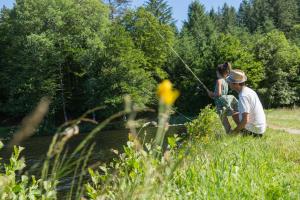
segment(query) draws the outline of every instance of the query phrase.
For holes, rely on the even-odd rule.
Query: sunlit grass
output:
[[[296,109],[276,109],[268,110],[266,111],[267,123],[270,125],[278,126],[279,127],[295,129],[300,129],[300,109],[298,108]]]
[[[185,144],[180,150],[169,159],[173,162],[183,157],[182,161],[170,179],[167,172],[168,171],[160,170],[163,166],[156,168],[151,163],[144,169],[139,168],[141,176],[137,176],[133,178],[129,176],[121,176],[115,180],[115,187],[105,185],[99,186],[98,192],[108,189],[111,199],[117,199],[127,194],[126,189],[121,192],[118,188],[129,188],[134,191],[134,195],[131,199],[144,199],[141,197],[151,197],[150,199],[300,199],[300,137],[297,135],[291,135],[270,129],[268,129],[264,137],[260,138],[233,136],[226,136],[218,139],[214,139],[207,141],[202,138],[195,139]],[[154,175],[143,181],[143,179],[149,167],[155,171],[151,171]],[[147,161],[142,161],[139,156],[135,161],[133,156],[129,156],[131,162],[141,163]],[[131,166],[123,160],[118,166],[126,165]],[[136,181],[143,185],[142,189],[136,185]],[[160,177],[158,181],[156,177]],[[146,185],[144,181],[148,181]]]
[[[292,135],[278,130],[268,129],[262,138],[235,136],[226,135],[220,126],[220,121],[214,110],[206,107],[188,129],[189,137],[179,143],[177,137],[167,139],[171,148],[164,150],[161,141],[156,142],[159,146],[141,143],[136,136],[134,127],[130,127],[129,141],[124,148],[124,153],[118,154],[119,158],[109,164],[104,164],[94,168],[89,167],[88,160],[93,147],[83,142],[79,146],[77,161],[69,160],[76,151],[70,152],[70,158],[60,151],[57,153],[58,157],[51,156],[45,161],[42,176],[36,183],[33,178],[31,186],[27,184],[28,177],[23,175],[21,180],[15,175],[10,183],[6,181],[10,174],[15,174],[26,165],[23,159],[18,160],[18,156],[12,156],[11,164],[3,167],[7,174],[1,174],[0,184],[4,185],[8,190],[0,190],[0,198],[7,194],[27,197],[34,194],[26,189],[29,187],[34,188],[33,193],[37,192],[36,197],[52,196],[44,199],[60,199],[57,195],[57,181],[69,171],[75,167],[74,179],[67,199],[203,199],[300,199],[300,135]],[[271,115],[276,119],[286,120],[295,125],[299,112],[299,110],[272,110],[266,111],[269,120]],[[59,134],[54,137],[53,144],[58,144],[65,141],[66,134]],[[91,180],[85,180],[86,170],[89,168]],[[58,145],[52,145],[47,155],[52,155],[51,150],[57,149]],[[21,190],[16,191],[8,189],[22,186]],[[163,120],[161,127],[166,127],[167,120]],[[64,136],[59,140],[54,139],[59,136]],[[101,129],[104,125],[98,124]],[[133,120],[129,115],[129,120]],[[109,120],[103,122],[107,124]],[[134,125],[133,121],[129,124]],[[69,132],[67,128],[65,133]]]
[[[117,199],[128,195],[130,190],[131,199],[143,199],[143,197],[152,197],[148,199],[300,199],[300,139],[299,135],[292,135],[276,130],[268,129],[262,138],[235,136],[230,136],[222,134],[217,137],[210,137],[215,134],[211,132],[208,138],[200,132],[216,126],[217,121],[211,122],[205,125],[205,121],[215,120],[212,112],[206,111],[206,115],[201,115],[204,119],[198,118],[202,125],[202,129],[198,129],[197,123],[193,123],[190,129],[192,137],[185,141],[181,147],[171,154],[166,165],[165,161],[156,160],[154,166],[152,162],[147,162],[149,158],[135,157],[133,153],[125,156],[121,156],[121,161],[115,166],[124,166],[134,172],[138,169],[137,177],[132,177],[130,173],[121,171],[121,175],[113,178],[115,183],[99,185],[94,194],[98,193],[99,197],[111,197],[108,199]],[[181,161],[170,178],[168,166],[173,166],[179,159]],[[146,162],[147,167],[142,168],[139,166]],[[132,163],[135,163],[137,167],[132,167]],[[152,175],[144,178],[148,173]],[[121,193],[119,188],[124,188]],[[118,168],[114,170],[121,170]]]
[[[258,139],[251,137],[226,137],[221,140],[216,140],[207,144],[195,143],[190,155],[185,159],[184,164],[177,172],[174,186],[177,187],[174,191],[178,190],[174,198],[180,196],[191,199],[276,199],[280,198],[285,199],[300,199],[300,152],[299,148],[300,144],[300,137],[296,135],[290,135],[269,129],[264,137]]]

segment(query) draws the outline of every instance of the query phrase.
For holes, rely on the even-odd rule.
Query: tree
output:
[[[105,112],[101,112],[98,116],[106,117],[123,108],[124,96],[126,95],[130,95],[135,103],[142,107],[153,103],[155,97],[153,96],[156,83],[150,72],[143,69],[146,62],[146,59],[143,52],[136,48],[130,35],[121,25],[114,23],[111,27],[109,37],[108,35],[105,42],[107,47],[105,53],[100,62],[89,70],[89,77],[86,81],[86,95],[90,97],[86,103],[88,107],[92,108],[102,103],[109,107]]]
[[[181,92],[184,95],[181,95],[176,104],[181,110],[192,115],[198,112],[200,107],[201,107],[210,100],[205,96],[205,92],[195,95],[196,91],[197,84],[198,84],[196,80],[190,72],[184,67],[184,63],[177,56],[173,54],[173,55],[170,59],[169,64],[169,70],[170,77],[172,81]],[[193,36],[188,32],[186,28],[184,28],[181,33],[180,37],[176,41],[175,46],[175,50],[189,67],[195,72],[197,76],[198,76],[202,79],[200,75],[202,66],[204,62],[202,57],[198,55],[199,49],[197,45],[197,42]],[[204,97],[203,100],[201,97]],[[199,99],[202,99],[200,102]]]
[[[278,107],[279,106],[289,106],[295,104],[299,99],[299,88],[300,52],[299,48],[294,45],[291,45],[285,37],[283,32],[276,31],[272,31],[256,43],[255,51],[256,53],[256,58],[262,62],[264,66],[265,74],[265,79],[261,84],[261,88],[260,93],[264,95],[264,101],[269,107],[272,106]]]
[[[6,46],[10,36],[8,33],[10,29],[10,27],[7,21],[9,18],[10,9],[3,8],[0,12],[0,70],[0,91],[1,89],[0,98],[0,108],[3,108],[4,105],[6,100],[7,100],[8,94],[9,92],[7,87],[6,87],[8,82],[7,76],[7,68],[5,67],[6,63],[6,57],[5,52]]]
[[[215,44],[214,50],[215,66],[219,63],[224,63],[225,61],[232,62],[233,68],[237,68],[243,70],[247,74],[248,78],[247,84],[251,86],[252,88],[257,89],[264,76],[264,70],[263,66],[261,62],[255,60],[255,56],[251,49],[248,49],[246,45],[242,45],[240,40],[236,36],[229,34],[220,34],[217,41]]]
[[[104,0],[108,3],[110,10],[110,18],[111,20],[115,18],[117,16],[124,14],[127,9],[128,5],[133,1],[131,0]]]
[[[296,0],[275,0],[274,5],[274,10],[273,17],[276,27],[285,32],[289,31],[297,22],[298,14],[298,5]]]
[[[146,61],[142,68],[151,73],[153,77],[157,80],[167,78],[167,74],[164,69],[169,55],[170,55],[171,51],[170,47],[174,46],[173,45],[175,36],[172,27],[166,24],[161,24],[153,15],[142,8],[139,8],[137,11],[129,12],[123,18],[120,23],[124,26],[125,30],[129,32],[132,39],[136,48],[141,50],[144,53]]]
[[[252,14],[253,10],[251,5],[247,0],[243,0],[241,4],[240,5],[238,12],[238,22],[239,26],[244,27],[245,27],[251,32],[252,32],[256,29],[255,28],[253,24]]]
[[[297,22],[298,14],[298,6],[296,0],[268,0],[270,1],[262,0],[254,0],[250,1],[244,0],[243,1],[240,6],[238,14],[239,23],[247,27],[250,32],[254,32],[258,30],[265,32],[269,32],[275,27],[287,33]]]
[[[194,1],[189,5],[188,12],[188,18],[186,22],[184,22],[184,27],[192,34],[197,35],[197,32],[204,32],[204,33],[213,29],[212,26],[211,22],[208,16],[206,15],[204,5],[200,4],[198,1]]]
[[[294,25],[291,29],[287,35],[290,40],[294,43],[300,48],[300,25],[298,24],[296,25]]]
[[[165,0],[149,0],[145,3],[145,7],[147,11],[151,13],[158,19],[160,23],[171,25],[173,25],[175,22],[172,16],[172,9]]]
[[[212,46],[211,43],[216,37],[216,29],[213,23],[211,18],[205,13],[205,9],[204,6],[197,1],[190,3],[190,5],[188,11],[188,18],[186,22],[184,22],[183,29],[183,33],[186,34],[190,34],[195,40],[197,44],[199,56],[202,57],[205,53],[207,48],[208,51]]]
[[[193,1],[189,6],[188,13],[188,18],[184,25],[176,46],[176,50],[183,59],[191,68],[200,79],[206,84],[212,84],[211,76],[204,76],[208,70],[215,69],[211,59],[213,51],[212,48],[216,38],[216,30],[211,18],[205,13],[204,6],[197,1]],[[173,78],[176,85],[185,95],[178,99],[178,105],[190,113],[198,112],[200,107],[209,102],[205,92],[201,92],[197,97],[195,93],[198,83],[184,66],[181,60],[177,58],[173,63],[172,70],[170,70]],[[202,102],[198,100],[202,98]]]
[[[1,110],[8,113],[13,116],[21,116],[29,112],[42,96],[46,95],[52,97],[53,104],[51,108],[52,112],[61,114],[64,110],[64,118],[68,120],[67,110],[75,114],[81,113],[84,108],[78,107],[83,100],[81,83],[85,78],[87,67],[94,65],[93,61],[102,54],[104,46],[103,37],[106,33],[106,28],[108,24],[108,10],[106,6],[97,0],[89,0],[83,1],[67,0],[63,1],[57,0],[17,0],[14,8],[9,13],[9,15],[3,26],[9,28],[5,35],[5,47],[3,51],[6,59],[3,64],[6,77],[2,82],[7,88],[8,93],[4,104]]]
[[[209,12],[209,16],[213,23],[216,24],[219,16],[218,15],[215,11],[213,7]]]
[[[237,16],[236,11],[234,7],[230,7],[225,3],[222,8],[221,11],[221,13],[218,13],[219,17],[217,18],[219,19],[217,22],[219,29],[220,32],[228,33],[229,32],[237,25]]]

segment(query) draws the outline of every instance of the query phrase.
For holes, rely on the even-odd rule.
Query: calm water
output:
[[[95,147],[93,153],[91,157],[91,162],[101,161],[102,162],[108,162],[112,160],[116,155],[112,153],[111,149],[118,150],[119,152],[123,152],[123,145],[125,145],[128,140],[128,130],[119,130],[115,131],[104,131],[99,133],[94,137]],[[27,169],[30,169],[31,166],[41,161],[46,154],[49,146],[52,140],[52,136],[42,136],[40,137],[33,137],[23,142],[21,146],[26,147],[22,154],[25,158]],[[145,138],[147,142],[154,138],[156,132],[156,128],[148,128],[141,130],[139,134],[141,141]],[[80,134],[70,140],[66,145],[69,151],[71,151],[85,138],[87,134]],[[166,137],[184,132],[185,128],[182,126],[171,126],[168,131]],[[66,190],[69,188],[72,178],[70,177],[65,177],[61,182],[59,190]],[[4,162],[8,160],[12,152],[4,149],[1,153],[1,157],[4,158]],[[145,137],[145,130],[147,134]]]

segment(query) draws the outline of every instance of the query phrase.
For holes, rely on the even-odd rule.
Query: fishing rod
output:
[[[184,66],[194,77],[206,91],[208,94],[210,91],[206,86],[197,76],[192,70],[186,63],[182,58],[170,44],[167,44],[168,46],[175,54],[181,61],[184,65]],[[158,30],[154,27],[152,25],[148,18],[146,18],[146,19],[150,25],[151,26],[152,26],[156,33],[164,40],[165,40],[165,39]]]

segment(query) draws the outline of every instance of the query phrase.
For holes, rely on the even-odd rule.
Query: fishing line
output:
[[[197,76],[192,70],[186,63],[182,58],[170,44],[167,44],[168,46],[175,54],[181,61],[184,65],[187,70],[191,72],[194,77],[206,91],[208,94],[210,91],[206,86]],[[153,26],[152,25],[152,24],[147,17],[146,19],[150,25],[151,26],[152,26],[155,32],[164,40],[165,40],[165,39],[159,31]]]
[[[187,120],[191,122],[192,121],[194,120],[192,119],[189,117],[188,117],[182,113],[178,111],[177,110],[172,108],[171,110],[176,113],[180,115],[186,119]],[[150,93],[151,93],[150,90],[146,89],[142,92],[145,94],[147,93],[145,92]],[[156,97],[153,102],[154,103],[159,103],[158,99]]]
[[[171,109],[172,111],[180,115],[186,119],[187,120],[191,122],[192,121],[194,120],[190,118],[180,112],[175,109]],[[155,99],[155,103],[158,103],[158,99]]]

